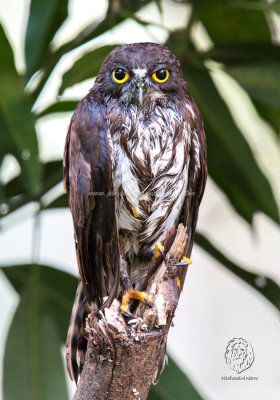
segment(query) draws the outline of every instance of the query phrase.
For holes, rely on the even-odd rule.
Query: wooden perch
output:
[[[136,319],[128,322],[121,314],[119,301],[115,300],[109,309],[107,308],[102,312],[89,314],[86,324],[86,329],[88,340],[88,344],[85,364],[75,393],[74,400],[143,400],[147,398],[150,387],[156,376],[158,368],[166,343],[169,330],[178,302],[180,291],[178,283],[178,273],[184,269],[183,276],[187,267],[175,267],[170,264],[180,261],[185,252],[187,241],[187,235],[184,227],[181,223],[177,230],[173,229],[168,232],[164,245],[166,249],[170,249],[166,256],[166,264],[164,260],[156,269],[156,259],[152,260],[148,277],[144,284],[146,292],[152,296],[152,309],[143,304],[138,304],[133,311]]]

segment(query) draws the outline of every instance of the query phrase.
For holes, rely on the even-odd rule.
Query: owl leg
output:
[[[138,291],[134,289],[129,277],[127,263],[122,257],[121,261],[120,272],[120,281],[123,292],[122,301],[120,309],[123,314],[128,317],[135,318],[129,309],[129,304],[131,300],[135,299],[147,304],[150,308],[152,300],[151,296],[144,292]]]

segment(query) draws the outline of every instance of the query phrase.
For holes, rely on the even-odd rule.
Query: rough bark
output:
[[[120,305],[118,301],[114,301],[110,308],[96,314],[92,313],[88,316],[86,328],[88,339],[88,345],[85,364],[75,393],[74,400],[143,400],[147,398],[150,387],[156,377],[162,355],[165,347],[169,329],[177,306],[180,292],[178,281],[179,268],[188,268],[186,267],[176,267],[171,265],[181,260],[185,250],[187,241],[187,235],[182,224],[177,230],[169,231],[164,246],[169,250],[164,261],[159,266],[156,258],[151,261],[148,277],[144,283],[145,291],[152,296],[152,309],[143,304],[139,304],[133,310],[136,320],[127,321],[121,314],[119,309]]]

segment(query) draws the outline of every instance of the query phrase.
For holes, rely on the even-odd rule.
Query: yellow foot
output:
[[[120,309],[123,314],[129,317],[134,318],[135,318],[133,314],[130,312],[129,308],[129,304],[130,300],[135,299],[139,300],[144,303],[146,303],[150,308],[151,306],[152,298],[147,293],[134,290],[135,289],[131,289],[127,291],[123,295],[122,299],[122,303]]]
[[[184,256],[179,263],[171,264],[174,266],[186,266],[192,263],[192,260]]]
[[[155,253],[155,257],[158,258],[160,256],[162,256],[165,261],[164,248],[164,246],[159,242],[157,242],[155,246],[156,251]]]

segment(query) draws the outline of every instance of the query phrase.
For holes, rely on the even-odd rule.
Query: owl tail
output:
[[[156,385],[159,379],[159,378],[165,367],[168,363],[168,357],[166,353],[166,344],[162,351],[160,359],[158,368],[153,378],[153,384]]]
[[[84,292],[82,283],[80,282],[78,285],[74,302],[67,335],[66,346],[66,363],[68,372],[71,380],[75,380],[76,384],[84,364],[87,342],[84,333],[85,318],[88,313],[88,309]]]

